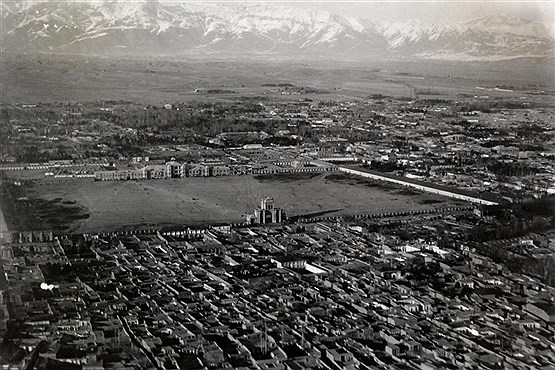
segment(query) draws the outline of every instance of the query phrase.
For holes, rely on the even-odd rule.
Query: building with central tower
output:
[[[254,214],[247,215],[247,224],[259,224],[280,223],[285,220],[285,214],[282,208],[275,208],[273,198],[267,197],[262,200],[259,208],[254,210]]]

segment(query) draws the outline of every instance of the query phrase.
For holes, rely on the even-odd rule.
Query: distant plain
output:
[[[332,100],[363,99],[373,94],[410,98],[421,92],[421,98],[437,98],[454,99],[458,94],[485,95],[484,91],[476,87],[492,88],[500,84],[514,86],[514,92],[488,91],[487,95],[493,98],[519,98],[524,95],[523,91],[539,89],[551,89],[555,82],[553,59],[521,59],[497,62],[395,61],[382,62],[376,61],[313,61],[309,60],[285,61],[262,56],[249,60],[226,60],[191,58],[165,60],[155,59],[120,59],[83,55],[17,55],[4,54],[0,63],[2,103],[25,103],[110,100],[125,100],[146,104],[156,104],[195,101],[233,101],[243,97],[263,96],[267,98],[286,99],[310,98],[316,100]],[[277,93],[267,84],[288,83],[293,85],[325,90],[323,94],[290,95],[284,96]],[[233,92],[212,94],[194,92],[198,89],[223,89]],[[543,100],[553,103],[553,96],[534,96],[535,101]]]

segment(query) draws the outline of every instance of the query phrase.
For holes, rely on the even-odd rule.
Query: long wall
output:
[[[339,167],[338,169],[343,172],[368,178],[384,181],[395,183],[400,185],[409,187],[417,189],[423,191],[431,193],[445,196],[470,202],[485,205],[496,205],[499,203],[457,193],[426,186],[388,177],[343,167]]]

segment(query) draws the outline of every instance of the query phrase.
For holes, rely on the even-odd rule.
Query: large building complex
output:
[[[221,176],[230,175],[230,168],[224,165],[182,164],[173,160],[164,164],[152,165],[148,165],[141,168],[120,170],[114,170],[96,171],[94,175],[95,181],[108,181],[131,180],[156,179],[182,178],[185,177],[198,177]]]

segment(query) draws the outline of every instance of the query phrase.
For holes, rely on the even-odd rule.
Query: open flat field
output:
[[[67,207],[70,212],[81,210],[69,223],[67,218],[59,225],[52,224],[48,212],[38,209],[43,222],[78,233],[109,231],[135,227],[157,227],[175,225],[196,225],[211,222],[242,222],[247,213],[251,213],[264,196],[273,197],[277,206],[285,209],[289,216],[319,213],[331,216],[336,215],[358,214],[427,209],[465,204],[448,198],[425,193],[417,193],[403,188],[387,187],[373,183],[343,179],[335,174],[306,174],[301,176],[234,176],[215,178],[191,178],[163,180],[113,182],[95,182],[90,179],[38,179],[24,186],[25,195],[41,207]],[[49,213],[55,216],[61,212]]]
[[[372,94],[381,94],[396,97],[415,98],[415,92],[422,92],[421,98],[434,98],[455,99],[457,94],[484,95],[484,91],[476,87],[493,88],[500,83],[514,86],[514,92],[487,91],[487,96],[519,99],[525,90],[544,89],[550,90],[554,83],[553,60],[516,60],[490,63],[434,61],[402,62],[381,62],[377,61],[349,62],[246,60],[212,60],[188,58],[170,60],[107,58],[78,55],[15,55],[5,54],[0,64],[2,103],[27,103],[106,100],[125,100],[148,104],[156,104],[195,101],[234,101],[242,97],[262,96],[279,99],[291,99],[308,98],[315,100],[334,100],[363,99]],[[288,82],[294,86],[315,88],[326,93],[294,95],[284,95],[276,94],[273,87],[264,85]],[[226,93],[196,93],[195,89],[220,89]],[[546,96],[547,101],[552,103],[552,96]],[[536,101],[544,98],[535,96]]]

